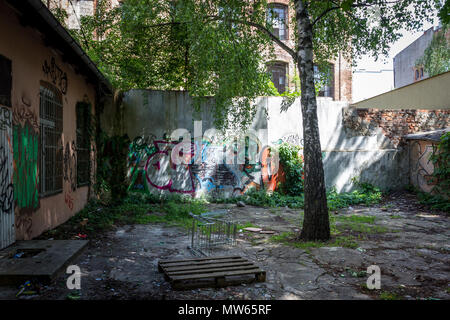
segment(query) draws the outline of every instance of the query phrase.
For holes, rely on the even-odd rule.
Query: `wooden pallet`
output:
[[[179,260],[160,260],[158,263],[158,270],[164,273],[165,279],[171,283],[173,289],[177,290],[204,287],[221,287],[253,282],[264,282],[266,277],[266,273],[253,263],[239,256],[223,256],[221,257],[214,257]]]

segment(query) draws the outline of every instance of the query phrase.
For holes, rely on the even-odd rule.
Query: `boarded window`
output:
[[[5,57],[1,55],[0,56],[0,105],[11,107],[11,93],[12,83],[11,64],[11,60],[10,60]]]
[[[271,4],[268,8],[268,21],[272,26],[274,35],[278,37],[281,40],[289,40],[288,29],[288,6],[281,4]]]
[[[286,91],[287,81],[287,76],[286,78],[287,70],[287,63],[277,62],[275,63],[270,63],[268,66],[268,71],[270,72],[272,81],[280,94]]]
[[[45,196],[61,192],[63,188],[63,147],[62,143],[63,115],[62,96],[59,90],[51,84],[45,82],[41,82],[40,91],[40,134],[41,142],[40,163],[40,168],[39,172],[40,178],[40,190],[41,196]]]
[[[90,183],[90,148],[91,144],[89,130],[91,116],[90,118],[91,107],[90,103],[84,102],[79,102],[76,106],[76,122],[77,156],[77,186],[81,186],[86,185]]]

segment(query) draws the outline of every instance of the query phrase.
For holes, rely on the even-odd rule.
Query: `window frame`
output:
[[[270,21],[269,16],[270,10],[278,9],[282,9],[284,12],[284,24],[283,22],[284,30],[284,34],[283,38],[280,37],[279,28],[277,33],[274,32],[275,36],[280,39],[280,40],[285,41],[289,40],[289,9],[288,5],[281,3],[274,2],[268,4],[267,13],[267,20]],[[273,17],[272,20],[276,20]]]
[[[289,72],[288,71],[289,65],[287,62],[281,61],[272,61],[268,63],[267,64],[267,69],[271,76],[271,80],[273,83],[279,94],[281,94],[287,91],[288,91],[288,83],[289,81],[288,76]],[[279,82],[275,84],[274,77],[274,72],[277,68],[279,72],[280,71],[284,72],[284,88],[281,90]]]
[[[75,108],[76,114],[76,149],[77,155],[76,168],[76,183],[77,187],[89,186],[91,183],[90,177],[91,171],[91,141],[89,133],[89,114],[91,111],[92,105],[88,102],[85,101],[77,103]],[[87,162],[86,173],[83,169],[82,164]],[[82,179],[79,178],[86,174],[86,180],[79,181]],[[79,116],[83,117],[81,120]]]
[[[39,149],[39,194],[40,198],[48,197],[57,194],[62,193],[64,188],[63,179],[63,146],[62,142],[63,124],[63,103],[62,94],[60,90],[52,84],[41,80],[40,85],[39,130],[40,128]],[[46,182],[50,179],[53,180],[51,187],[47,188]],[[53,157],[53,162],[49,164],[47,157]],[[46,175],[51,172],[50,178]],[[52,141],[47,143],[47,138]],[[48,150],[52,151],[47,154]]]

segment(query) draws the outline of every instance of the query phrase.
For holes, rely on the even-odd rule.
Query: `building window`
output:
[[[63,114],[62,97],[61,93],[57,88],[50,84],[45,82],[41,82],[40,91],[40,131],[41,145],[39,178],[40,184],[40,192],[41,196],[45,196],[61,192],[63,188],[63,146],[61,142],[63,125]]]
[[[334,99],[334,66],[333,64],[329,64],[328,66],[321,68],[317,67],[319,66],[314,66],[314,74],[316,85],[319,84],[321,85],[319,89],[318,96],[321,97],[330,97]]]
[[[275,62],[277,63],[272,63],[268,65],[268,71],[270,72],[272,81],[274,85],[280,94],[286,91],[287,83],[287,76],[286,78],[287,70],[287,64],[282,62]]]
[[[79,102],[76,106],[76,140],[77,162],[76,160],[77,168],[77,187],[90,184],[90,151],[91,141],[89,131],[89,124],[91,109],[90,103],[86,102]]]
[[[289,37],[288,32],[288,6],[281,4],[270,4],[268,8],[268,21],[272,26],[274,35],[278,37],[281,40],[288,40]]]
[[[11,64],[11,60],[7,59],[7,58],[1,55],[0,56],[0,105],[11,107],[11,91],[12,85]]]

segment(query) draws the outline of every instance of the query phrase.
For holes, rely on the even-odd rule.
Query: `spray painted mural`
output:
[[[21,107],[15,109],[13,115],[13,141],[14,163],[14,188],[15,190],[14,197],[17,206],[21,212],[26,211],[33,211],[39,207],[39,184],[38,161],[39,132],[37,118],[29,106],[24,103]]]
[[[9,245],[15,241],[14,216],[14,198],[13,175],[13,154],[11,137],[12,131],[12,113],[10,109],[6,107],[0,106],[0,249]]]
[[[411,142],[410,149],[410,180],[413,185],[421,190],[425,192],[430,193],[436,184],[436,180],[433,174],[434,170],[434,166],[429,157],[433,154],[435,148],[434,144],[429,141],[420,140],[416,140]]]
[[[184,142],[165,140],[156,140],[154,136],[142,137],[137,137],[130,145],[128,161],[128,176],[130,181],[129,190],[147,192],[164,192],[184,194],[189,194],[193,196],[208,195],[219,196],[235,196],[244,193],[251,188],[271,190],[275,190],[277,185],[278,171],[278,160],[269,147],[262,145],[256,136],[251,135],[241,138],[230,138],[220,141],[213,141],[209,139],[203,139],[198,141]]]

